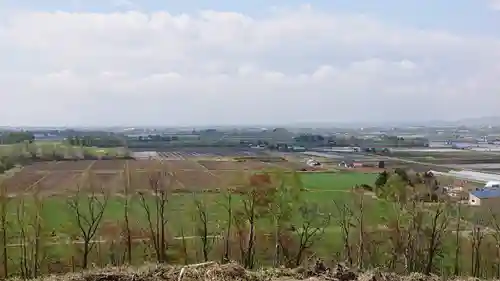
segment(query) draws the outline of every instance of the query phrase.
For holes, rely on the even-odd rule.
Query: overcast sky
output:
[[[0,125],[151,125],[266,124],[304,122],[418,121],[500,115],[500,1],[476,0],[407,0],[403,1],[329,0],[303,2],[296,0],[254,0],[250,1],[218,0],[157,1],[149,0],[2,0],[0,4]]]

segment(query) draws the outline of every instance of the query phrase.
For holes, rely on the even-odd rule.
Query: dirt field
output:
[[[268,163],[257,161],[240,161],[242,162],[234,161],[217,161],[201,160],[197,162],[207,169],[211,171],[226,170],[230,171],[233,170],[260,170],[264,169],[275,168],[279,166]],[[279,167],[289,169],[291,167]]]
[[[39,191],[43,192],[52,193],[56,192],[62,189],[65,190],[77,190],[78,186],[78,180],[82,173],[78,172],[63,172],[59,171],[57,172],[53,172],[49,174],[45,177],[38,183],[36,187]]]
[[[91,166],[91,170],[123,170],[125,167],[126,160],[107,160],[105,161],[97,161]]]
[[[3,182],[4,187],[7,194],[11,194],[28,191],[32,186],[43,178],[45,174],[38,173],[21,171],[14,176],[10,178],[5,179]]]
[[[205,169],[199,164],[195,161],[187,160],[166,160],[168,161],[163,161],[163,162],[167,167],[169,170],[174,171],[183,170],[187,170],[204,171]]]
[[[195,190],[200,190],[208,188],[215,188],[219,187],[220,182],[218,178],[212,175],[207,172],[187,171],[179,171],[175,173],[175,178],[183,185],[184,189]]]
[[[206,169],[215,171],[216,170],[235,170],[244,169],[245,167],[245,163],[241,162],[231,161],[215,161],[203,160],[197,162],[206,168]]]
[[[128,166],[130,170],[142,170],[153,169],[159,166],[161,164],[157,161],[145,160],[129,160],[128,162]]]
[[[258,161],[246,161],[241,163],[245,170],[260,170],[267,169],[275,167],[275,166],[271,164]]]
[[[49,162],[36,162],[28,166],[23,168],[23,171],[28,172],[47,171],[52,170],[55,165],[59,162],[53,161]]]
[[[6,191],[11,194],[29,192],[32,187],[45,194],[52,194],[84,188],[81,184],[82,175],[87,175],[90,180],[89,186],[96,188],[104,188],[117,193],[124,193],[125,183],[124,171],[127,165],[131,174],[131,188],[135,190],[150,190],[152,185],[158,178],[158,174],[162,175],[163,179],[172,190],[181,191],[194,191],[205,189],[221,188],[228,185],[234,185],[237,181],[241,181],[250,171],[276,167],[291,169],[299,169],[306,166],[302,164],[289,162],[275,163],[266,163],[255,160],[239,161],[179,160],[82,160],[81,161],[39,162],[24,168],[19,172],[5,180]]]
[[[76,161],[60,161],[53,165],[48,165],[43,168],[42,168],[38,170],[53,171],[83,171],[87,169],[97,161],[91,160],[80,160]]]
[[[310,167],[306,165],[301,163],[291,162],[275,162],[271,164],[281,168],[298,170],[306,168],[306,169]]]

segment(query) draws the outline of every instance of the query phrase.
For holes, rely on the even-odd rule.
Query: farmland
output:
[[[175,190],[189,192],[215,187],[240,171],[247,171],[281,169],[289,169],[289,162],[275,163],[266,163],[259,161],[238,161],[192,160],[169,160],[165,161],[157,160],[80,160],[78,161],[65,161],[39,162],[25,167],[20,171],[5,180],[4,185],[10,195],[20,194],[37,190],[43,195],[64,194],[70,182],[77,182],[81,180],[83,175],[89,175],[97,179],[104,178],[106,184],[124,177],[125,170],[129,172],[131,180],[138,186],[148,186],[148,173],[161,171],[167,174],[171,182],[176,183]],[[299,163],[294,167],[300,167]]]
[[[103,212],[92,241],[99,241],[88,259],[99,264],[109,260],[103,252],[131,251],[131,263],[160,259],[151,241],[151,222],[158,226],[158,219],[164,220],[168,234],[169,255],[181,256],[185,259],[200,260],[200,238],[204,235],[222,237],[228,228],[228,219],[238,226],[239,220],[249,214],[248,204],[259,202],[255,210],[258,214],[255,224],[258,246],[256,253],[263,263],[269,262],[274,242],[269,236],[273,230],[272,214],[278,210],[265,200],[285,200],[284,208],[290,208],[289,224],[300,226],[294,230],[298,236],[305,221],[310,220],[324,231],[324,237],[313,249],[320,256],[328,256],[331,249],[342,249],[342,224],[343,210],[352,210],[350,216],[359,216],[358,207],[360,203],[367,212],[363,215],[369,229],[377,229],[385,226],[390,219],[398,216],[393,202],[376,198],[369,192],[352,192],[352,186],[365,184],[373,185],[377,174],[372,172],[340,171],[302,171],[303,164],[289,162],[275,158],[260,158],[256,156],[239,156],[231,159],[226,155],[213,159],[203,156],[186,157],[182,159],[166,159],[164,154],[158,153],[162,158],[131,160],[91,160],[42,162],[27,166],[4,180],[2,186],[10,199],[0,201],[7,211],[7,221],[11,221],[6,243],[11,260],[9,267],[14,269],[18,268],[15,257],[20,256],[19,247],[34,234],[37,217],[41,219],[43,227],[38,237],[51,246],[44,248],[44,254],[61,265],[63,272],[74,266],[82,267],[82,244],[85,240],[78,219],[92,217],[101,205]],[[269,193],[264,182],[251,183],[251,176],[259,170],[269,171],[283,181],[286,188],[281,191],[279,198]],[[214,239],[210,258],[220,258],[222,248]],[[253,193],[244,188],[250,186],[258,187],[257,191],[268,197],[255,200]],[[125,223],[127,223],[132,247],[123,245]],[[163,195],[169,202],[164,205],[164,218],[158,213]],[[237,241],[230,240],[234,249],[230,257],[237,259]],[[200,226],[200,216],[205,220],[206,228]],[[189,247],[189,253],[182,253],[182,247]],[[228,192],[225,187],[233,187],[236,192]],[[235,212],[228,215],[229,208]],[[299,170],[296,174],[289,171]]]
[[[245,177],[259,169],[265,169],[272,171],[277,169],[286,170],[293,165],[280,163],[266,163],[258,161],[245,161],[173,160],[169,161],[147,160],[82,160],[39,163],[28,166],[3,181],[2,186],[9,197],[23,198],[24,202],[31,202],[30,195],[35,193],[43,198],[44,205],[42,213],[46,220],[46,225],[51,231],[58,232],[72,223],[72,217],[69,213],[66,198],[77,191],[83,192],[90,185],[100,188],[100,192],[105,192],[111,194],[104,217],[105,221],[118,222],[123,220],[123,193],[133,194],[129,204],[130,215],[137,221],[144,221],[144,208],[136,192],[151,192],[151,178],[160,175],[166,178],[171,192],[169,207],[169,212],[172,221],[178,221],[173,225],[189,224],[190,219],[186,220],[193,208],[193,192],[210,191],[240,184]],[[343,172],[339,173],[301,173],[301,186],[312,191],[304,193],[304,197],[322,204],[331,203],[332,199],[347,200],[348,195],[318,195],[314,190],[337,190],[346,192],[355,184],[372,184],[377,174],[369,174]],[[212,220],[216,221],[222,219],[217,214],[222,212],[219,203],[225,199],[223,194],[210,192],[197,195],[208,203]],[[186,225],[186,234],[193,234],[193,226]],[[175,235],[179,235],[180,228],[170,230]],[[53,217],[54,210],[67,210],[60,213]],[[150,199],[147,204],[153,204]],[[12,208],[17,207],[12,202]],[[130,181],[126,185],[127,177]]]

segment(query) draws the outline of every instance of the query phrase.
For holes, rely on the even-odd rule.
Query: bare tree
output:
[[[126,160],[124,175],[125,176],[124,197],[125,197],[124,204],[124,214],[125,230],[127,254],[127,262],[128,264],[132,264],[132,242],[130,224],[129,211],[130,195],[131,177],[130,169],[128,164],[128,160]]]
[[[221,202],[222,207],[225,209],[226,213],[226,218],[227,222],[226,229],[224,236],[224,250],[222,258],[222,263],[226,263],[230,261],[230,243],[233,220],[233,194],[232,196],[233,190],[229,188],[225,190],[224,194],[224,198],[223,202]]]
[[[70,210],[74,215],[75,223],[78,228],[83,240],[82,266],[85,270],[88,267],[89,255],[95,246],[96,245],[93,240],[101,223],[109,200],[109,192],[102,188],[97,188],[91,179],[86,175],[83,181],[83,186],[79,184],[75,195],[71,196],[67,199],[67,204]]]
[[[243,195],[242,200],[243,205],[242,216],[242,220],[246,226],[247,232],[245,239],[246,244],[243,249],[243,263],[246,268],[253,268],[255,263],[254,256],[255,258],[255,244],[256,224],[258,216],[257,208],[258,194],[258,189],[254,187],[250,187],[250,189]]]
[[[355,194],[355,200],[357,208],[357,212],[354,216],[357,226],[358,234],[357,265],[359,268],[363,268],[364,264],[365,246],[365,202],[364,198],[365,196],[362,190],[354,190]]]
[[[411,200],[411,203],[406,205],[405,209],[400,209],[396,211],[397,221],[396,223],[400,237],[394,252],[400,253],[404,252],[404,261],[405,273],[409,273],[423,270],[425,264],[422,244],[425,242],[424,227],[424,221],[425,215],[428,210],[424,209],[424,206],[415,200]],[[406,221],[410,221],[406,227],[405,225]]]
[[[3,249],[2,254],[2,262],[4,278],[5,278],[9,275],[8,266],[8,252],[7,248],[8,242],[8,233],[7,235],[8,223],[7,217],[8,209],[8,205],[10,200],[6,192],[6,188],[4,182],[0,180],[0,221],[2,245]]]
[[[500,224],[498,216],[494,211],[490,209],[491,219],[491,225],[493,228],[493,236],[495,240],[496,244],[496,249],[495,270],[495,276],[498,280],[500,277]]]
[[[344,253],[349,264],[349,266],[353,266],[353,258],[351,244],[350,239],[351,241],[351,232],[353,227],[355,227],[353,220],[353,212],[349,206],[345,202],[341,202],[333,201],[337,212],[335,215],[338,224],[341,230],[342,237],[343,243]]]
[[[300,227],[295,229],[295,231],[299,239],[299,246],[295,260],[295,266],[299,266],[302,261],[303,255],[306,250],[313,246],[316,241],[321,238],[325,230],[328,226],[330,222],[331,214],[327,214],[323,213],[317,204],[304,204],[299,207]]]
[[[456,217],[455,240],[455,246],[454,269],[453,273],[455,276],[459,276],[460,272],[460,265],[461,245],[461,241],[460,237],[461,233],[462,211],[460,202],[458,202],[457,205],[456,212],[457,210]]]
[[[472,248],[471,255],[471,265],[472,271],[471,273],[473,277],[479,277],[481,272],[481,247],[483,243],[485,236],[485,232],[483,228],[480,224],[474,223],[472,227],[471,236],[471,244]]]
[[[209,211],[206,204],[205,200],[198,198],[194,193],[193,200],[195,206],[196,218],[196,234],[200,239],[202,243],[202,251],[204,260],[206,263],[209,259],[209,254],[212,249],[214,242],[214,234],[211,230],[209,218]]]
[[[145,213],[148,224],[148,229],[152,243],[156,256],[157,261],[162,263],[167,261],[166,251],[168,247],[167,230],[168,217],[167,216],[167,208],[169,197],[169,190],[172,180],[168,173],[161,171],[148,174],[149,180],[149,186],[152,193],[153,201],[151,207],[151,196],[149,196],[143,192],[139,192],[140,203]]]
[[[184,264],[187,265],[189,264],[189,257],[187,247],[187,243],[185,234],[184,230],[184,226],[185,225],[181,224],[180,229],[181,238],[182,246],[182,250],[184,257]]]
[[[273,262],[275,267],[280,266],[282,253],[288,249],[283,249],[284,245],[284,241],[281,241],[284,234],[285,229],[289,229],[290,222],[294,211],[294,206],[299,205],[301,188],[302,187],[300,179],[296,173],[287,174],[282,171],[277,171],[274,173],[275,181],[279,183],[275,186],[276,190],[272,195],[272,201],[269,209],[271,214],[270,217],[274,226],[274,235],[275,249]]]
[[[43,207],[42,202],[39,197],[38,192],[34,192],[32,209],[30,205],[26,203],[25,198],[21,198],[17,206],[16,215],[16,220],[18,232],[17,234],[18,242],[20,249],[19,268],[21,276],[25,279],[37,278],[40,274],[41,263],[43,259],[42,250],[42,225],[41,210]]]
[[[440,252],[442,248],[443,238],[448,232],[449,219],[448,212],[448,203],[439,203],[433,213],[431,217],[431,222],[430,226],[427,230],[427,261],[424,273],[428,275],[432,273],[434,266],[434,262],[436,257]]]

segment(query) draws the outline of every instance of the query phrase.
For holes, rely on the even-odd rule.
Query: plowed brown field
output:
[[[36,186],[38,190],[43,193],[47,192],[48,193],[52,193],[63,192],[66,190],[77,190],[79,182],[78,180],[82,173],[80,172],[75,172],[60,171],[56,172],[53,172],[49,174],[40,181]]]
[[[295,170],[306,169],[310,167],[305,164],[293,162],[287,162],[283,161],[285,162],[275,162],[271,164],[274,165],[275,165],[281,168],[292,170]]]
[[[202,165],[208,169],[209,170],[236,170],[245,169],[246,165],[242,162],[232,161],[217,161],[201,160],[197,162]]]
[[[127,160],[99,160],[101,161],[97,161],[91,166],[91,170],[116,170],[120,171],[124,169],[126,161]]]
[[[48,171],[52,170],[55,165],[59,162],[53,161],[49,162],[36,162],[27,166],[26,165],[23,169],[23,171],[28,172],[47,171]]]
[[[78,161],[41,162],[26,167],[22,170],[4,181],[8,193],[23,193],[30,192],[29,188],[38,181],[36,188],[44,194],[64,193],[66,191],[74,191],[79,188],[86,189],[81,184],[82,175],[88,176],[91,181],[86,183],[87,185],[108,190],[112,192],[123,193],[125,188],[124,169],[127,165],[131,173],[130,184],[131,192],[139,190],[151,190],[157,179],[163,177],[161,184],[173,191],[195,191],[243,185],[252,171],[278,167],[296,170],[308,166],[304,164],[288,162],[276,163],[265,163],[257,160],[237,161],[216,161],[202,160],[198,161],[188,160],[167,160],[163,161],[151,160],[80,160]]]
[[[127,160],[128,162],[129,169],[133,171],[134,170],[143,170],[156,169],[162,166],[160,162],[155,160]]]
[[[94,164],[95,160],[80,160],[76,161],[61,161],[56,163],[58,164],[51,166],[49,167],[51,167],[50,171],[81,171],[85,170]]]
[[[221,187],[219,179],[207,172],[203,171],[177,171],[174,175],[177,180],[182,184],[185,189],[192,191]]]
[[[40,173],[35,173],[22,171],[17,173],[13,176],[5,179],[3,183],[8,194],[18,193],[22,193],[26,191],[34,184],[38,181],[42,179],[45,175]]]
[[[204,169],[200,164],[194,161],[188,160],[166,160],[162,162],[167,166],[167,169],[171,170],[169,171],[188,170],[203,171]]]

